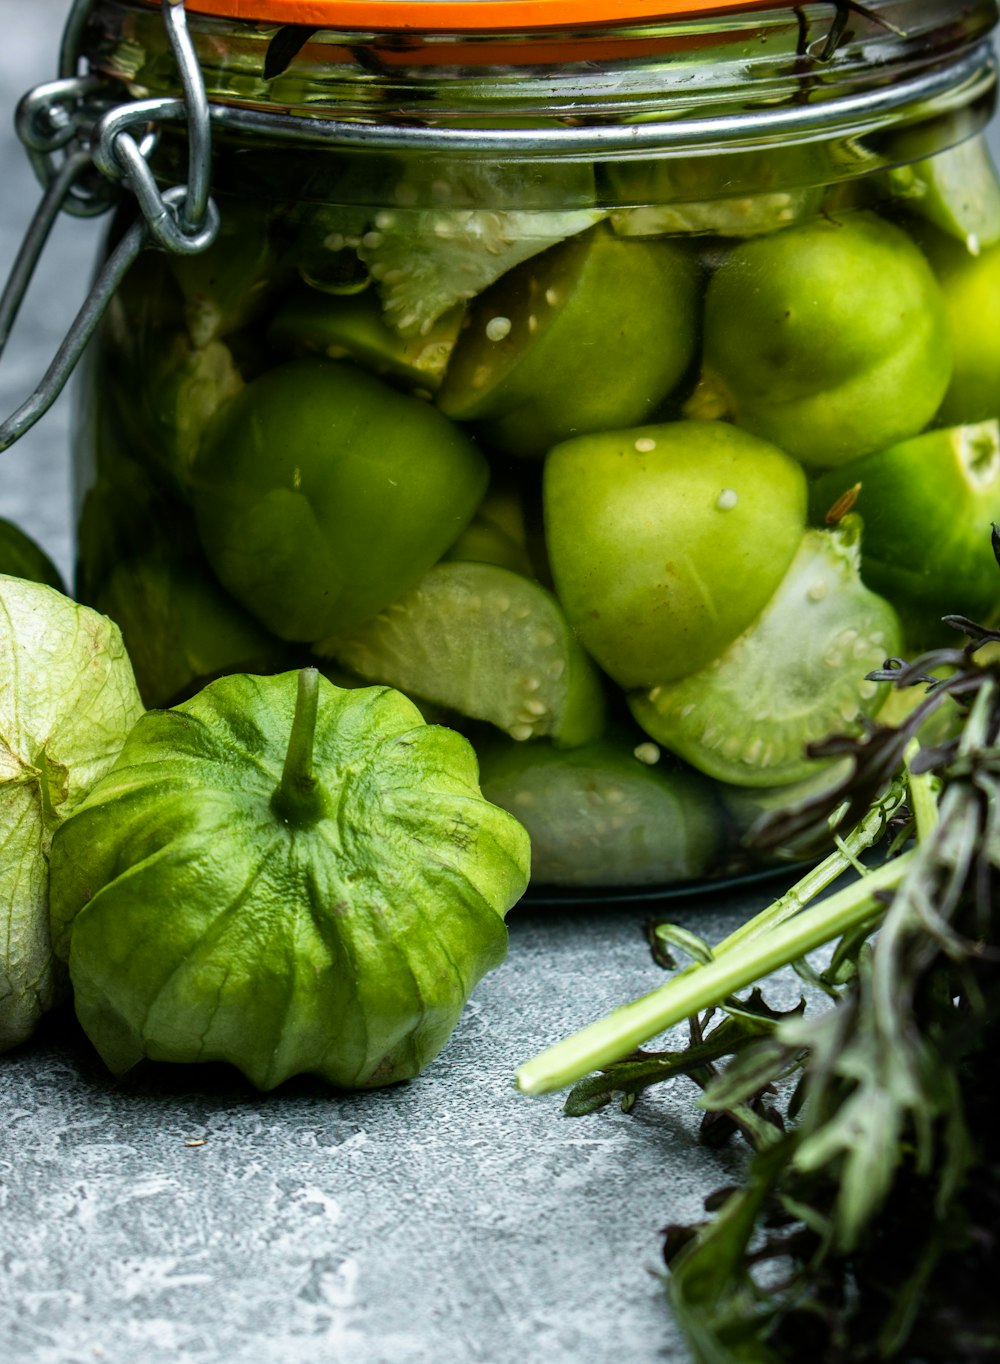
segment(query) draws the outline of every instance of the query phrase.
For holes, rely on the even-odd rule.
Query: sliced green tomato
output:
[[[315,652],[328,656],[366,680],[386,684],[469,717],[490,722],[519,741],[546,736],[567,747],[583,743],[603,732],[604,700],[600,677],[576,640],[557,601],[544,587],[493,563],[450,562],[437,565],[412,589],[362,628],[318,644]]]
[[[885,689],[865,679],[867,674],[899,651],[900,631],[897,616],[887,601],[868,590],[860,580],[856,522],[835,531],[807,531],[792,565],[760,617],[707,667],[688,677],[630,696],[634,716],[651,737],[717,780],[746,786],[770,786],[803,780],[816,770],[816,762],[805,754],[806,745],[836,732],[852,732],[880,703]]]
[[[572,435],[628,425],[648,418],[684,377],[693,359],[696,340],[699,267],[692,250],[675,242],[620,239],[602,225],[549,251],[504,276],[472,305],[437,399],[440,409],[457,420],[477,422],[488,444],[511,454],[536,456]]]
[[[943,294],[926,260],[905,232],[868,211],[821,219],[737,245],[714,274],[706,296],[704,377],[726,395],[729,412],[740,425],[775,443],[813,468],[834,467],[917,433],[933,419],[951,378],[952,358]]]
[[[689,422],[665,424],[578,438],[555,447],[546,460],[544,483],[546,537],[557,594],[581,642],[607,673],[624,687],[647,686],[695,672],[719,654],[763,609],[795,555],[805,528],[806,482],[800,466],[774,446],[724,422]]]
[[[371,288],[349,296],[338,296],[303,287],[294,291],[274,317],[268,332],[269,341],[278,350],[292,356],[314,353],[333,359],[350,359],[377,374],[396,379],[411,388],[434,392],[439,386],[465,314],[462,304],[452,309],[412,337],[404,337],[386,324],[377,294]]]
[[[954,361],[951,382],[935,417],[938,424],[976,423],[1000,416],[1000,245],[992,246],[973,256],[964,245],[932,229],[921,229],[918,241],[930,261],[942,289]]]
[[[267,628],[285,639],[311,642],[349,629],[374,616],[414,583],[440,558],[470,520],[485,491],[489,472],[484,458],[468,436],[425,401],[404,394],[355,366],[308,357],[279,365],[251,383],[227,406],[199,452],[192,481],[192,498],[204,551],[222,585]]]
[[[477,746],[483,796],[515,816],[531,836],[532,884],[570,887],[641,886],[694,879],[707,873],[719,848],[721,822],[708,782],[666,760],[650,765],[637,758],[628,742],[607,738],[565,751],[543,741],[521,744],[500,740]]]
[[[1000,243],[1000,183],[985,134],[978,134],[947,150],[897,169],[889,174],[892,191],[902,199],[906,209],[933,224],[974,254],[987,247]]]
[[[821,476],[811,487],[810,504],[813,521],[821,523],[828,509],[857,488],[852,507],[864,521],[861,567],[865,582],[908,615],[922,616],[931,623],[950,611],[978,618],[995,615],[1000,597],[997,568],[991,545],[991,524],[1000,520],[1000,425],[995,421],[928,432]]]

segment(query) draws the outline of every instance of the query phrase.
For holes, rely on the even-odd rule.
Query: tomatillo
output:
[[[735,246],[713,277],[706,296],[703,386],[719,388],[735,421],[815,468],[833,467],[918,433],[932,420],[950,382],[952,354],[943,294],[925,258],[906,232],[865,210],[837,219],[820,219]]]
[[[725,422],[682,421],[582,437],[555,446],[545,462],[544,489],[546,537],[557,595],[581,643],[608,674],[623,687],[651,686],[693,673],[718,655],[764,608],[798,550],[805,525],[806,479],[800,466],[777,447]]]
[[[906,618],[915,622],[918,643],[938,618],[948,613],[962,613],[987,622],[996,618],[999,598],[996,565],[991,546],[991,524],[1000,520],[1000,425],[995,421],[929,431],[817,478],[810,491],[811,513],[817,524],[847,496],[864,522],[860,566],[866,585],[889,599]]]
[[[399,392],[381,380],[350,365],[309,357],[283,363],[249,384],[227,405],[209,432],[192,469],[191,494],[203,547],[217,577],[233,596],[274,633],[287,640],[315,641],[365,622],[414,584],[447,550],[470,520],[489,483],[487,462],[471,439],[428,403]]]
[[[265,1091],[295,1074],[311,1073],[343,1088],[370,1088],[413,1076],[444,1046],[476,981],[505,957],[505,915],[528,884],[528,837],[516,820],[481,797],[473,748],[454,731],[424,723],[415,706],[390,688],[339,689],[308,669],[264,678],[238,675],[221,679],[173,710],[148,712],[132,730],[117,762],[61,828],[52,856],[51,901],[55,949],[68,963],[79,1020],[109,1067],[119,1074],[142,1060],[230,1062]]]

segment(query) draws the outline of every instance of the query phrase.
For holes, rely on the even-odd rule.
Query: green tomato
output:
[[[46,584],[65,594],[66,589],[61,574],[49,557],[33,539],[14,523],[4,518],[0,518],[0,574]]]
[[[866,679],[867,675],[899,652],[901,638],[898,619],[890,604],[864,587],[859,574],[858,520],[854,518],[833,531],[808,530],[779,587],[758,618],[721,653],[697,673],[630,696],[632,714],[651,737],[717,781],[748,786],[775,786],[807,779],[821,767],[806,751],[807,745],[835,733],[855,733],[879,705],[886,689]]]
[[[515,816],[527,828],[532,844],[532,886],[590,887],[607,886],[644,886],[697,878],[707,872],[719,850],[721,820],[708,782],[670,762],[646,762],[633,750],[655,750],[655,746],[614,737],[565,751],[542,741],[522,744],[501,740],[477,745],[483,795]]]
[[[489,482],[487,462],[469,438],[426,402],[403,394],[354,366],[305,357],[282,364],[246,386],[226,407],[202,447],[192,473],[192,498],[203,547],[219,580],[236,599],[274,633],[288,640],[312,641],[349,629],[372,617],[414,583],[447,550],[471,518]]]
[[[926,259],[905,232],[867,211],[837,219],[823,219],[737,245],[714,275],[706,297],[704,380],[720,389],[735,420],[813,467],[834,467],[920,432],[936,413],[951,377],[952,357],[944,299]]]
[[[474,752],[453,731],[425,724],[413,704],[385,687],[343,691],[308,670],[265,678],[236,676],[220,679],[174,710],[148,712],[133,730],[114,768],[62,827],[52,854],[52,923],[56,950],[68,962],[79,1020],[109,1067],[120,1074],[142,1060],[230,1062],[265,1091],[298,1073],[313,1073],[342,1088],[373,1088],[415,1075],[442,1049],[477,979],[503,959],[506,946],[505,914],[526,889],[529,855],[527,834],[511,816],[481,798]]]
[[[944,296],[949,332],[954,358],[954,368],[950,384],[937,414],[937,424],[948,425],[982,422],[1000,415],[1000,245],[992,246],[973,255],[964,244],[942,234],[923,228],[918,239],[937,276]]]
[[[694,357],[701,270],[691,249],[675,242],[620,239],[601,225],[510,271],[473,303],[436,400],[442,411],[456,419],[476,422],[485,440],[493,447],[515,455],[539,456],[554,444],[578,433],[606,430],[648,418],[684,377]]]
[[[811,487],[810,504],[813,520],[821,523],[828,509],[857,487],[852,506],[864,521],[861,564],[863,579],[872,589],[888,598],[902,612],[927,626],[946,613],[962,613],[977,619],[995,618],[1000,597],[996,563],[991,546],[991,524],[1000,520],[1000,425],[993,421],[975,425],[930,431],[821,476]]]
[[[779,449],[730,424],[692,420],[577,438],[554,448],[545,462],[544,487],[546,535],[556,592],[582,644],[612,678],[624,687],[647,686],[693,673],[719,654],[765,606],[797,551],[805,525],[806,481],[800,466]]]

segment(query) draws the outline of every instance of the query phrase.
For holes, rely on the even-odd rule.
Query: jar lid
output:
[[[369,32],[388,31],[485,32],[501,30],[527,32],[540,29],[575,27],[581,25],[627,23],[722,12],[787,7],[797,0],[185,0],[189,10],[218,17]]]

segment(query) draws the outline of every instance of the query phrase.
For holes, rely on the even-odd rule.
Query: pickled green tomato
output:
[[[581,437],[553,448],[545,462],[544,489],[546,536],[557,594],[581,642],[607,673],[623,687],[649,686],[693,673],[719,654],[763,609],[797,551],[805,525],[806,481],[800,466],[776,447],[727,423],[692,420]]]
[[[834,220],[826,218],[737,245],[714,275],[705,300],[704,386],[720,390],[736,422],[816,468],[834,467],[917,433],[933,419],[948,386],[953,365],[944,298],[925,257],[904,231],[867,211]]]
[[[856,732],[862,718],[876,710],[884,690],[865,676],[899,651],[901,639],[898,620],[890,604],[864,587],[859,574],[858,523],[856,519],[833,531],[811,530],[805,534],[791,565],[767,606],[739,637],[699,672],[630,696],[633,716],[652,738],[716,780],[738,785],[771,786],[805,780],[820,766],[805,751],[808,744],[834,733]]]
[[[385,322],[377,294],[371,289],[341,297],[303,286],[293,291],[276,314],[268,330],[268,341],[279,351],[290,355],[319,354],[331,359],[349,359],[376,373],[398,381],[405,387],[432,392],[439,387],[465,311],[459,304],[416,335],[403,337]]]
[[[948,612],[964,613],[978,619],[995,618],[998,603],[996,563],[991,548],[991,523],[1000,520],[1000,430],[997,421],[930,431],[822,475],[810,488],[811,519],[820,524],[843,495],[857,489],[852,508],[864,519],[861,562],[863,580],[918,624],[917,642],[923,641],[923,631]]]
[[[489,482],[486,461],[470,439],[426,402],[403,394],[354,366],[305,357],[279,365],[245,387],[214,423],[192,471],[192,498],[203,548],[218,578],[234,597],[274,633],[288,640],[311,641],[342,632],[370,618],[413,584],[452,544],[472,516]]]
[[[925,228],[921,233],[920,242],[939,281],[943,293],[954,362],[952,378],[936,418],[940,424],[976,423],[1000,416],[1000,245],[991,246],[974,256],[963,243]]]
[[[476,745],[484,797],[514,815],[530,834],[534,884],[587,887],[655,885],[702,876],[718,853],[722,822],[709,782],[668,759],[647,763],[635,755],[634,748],[657,750],[617,733],[565,752],[544,741],[521,744],[502,739]]]
[[[468,718],[486,721],[519,741],[548,737],[565,748],[585,743],[600,735],[604,726],[605,710],[602,679],[572,631],[556,598],[540,584],[493,562],[453,561],[438,563],[410,590],[372,620],[342,637],[317,644],[316,650],[367,681],[381,682]]]
[[[459,338],[437,399],[441,411],[458,420],[474,422],[489,446],[515,455],[540,456],[552,445],[575,434],[615,428],[648,419],[684,377],[695,354],[700,271],[694,253],[676,242],[619,239],[601,224],[510,271],[470,305],[467,324]]]

